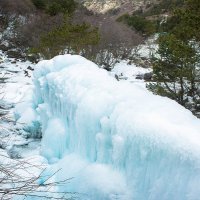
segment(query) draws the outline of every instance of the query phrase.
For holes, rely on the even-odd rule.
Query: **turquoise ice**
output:
[[[66,55],[58,56],[51,60],[40,62],[34,74],[34,104],[42,129],[43,138],[41,154],[47,158],[50,164],[50,171],[56,168],[62,170],[57,174],[56,179],[60,180],[65,177],[74,177],[69,185],[58,188],[63,191],[77,192],[82,195],[79,199],[102,200],[112,200],[116,199],[125,200],[200,200],[200,121],[187,110],[175,102],[167,98],[153,95],[141,86],[125,82],[119,82],[112,77],[104,70],[99,68],[93,63],[79,56]]]

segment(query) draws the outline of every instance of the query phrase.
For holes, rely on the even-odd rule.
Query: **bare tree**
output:
[[[36,197],[40,199],[54,199],[65,200],[72,199],[72,197],[76,193],[57,192],[52,190],[53,187],[69,183],[70,179],[66,179],[58,182],[52,180],[52,177],[59,171],[57,171],[50,176],[44,176],[43,173],[46,169],[44,166],[40,165],[31,164],[32,161],[30,159],[22,160],[11,160],[8,156],[1,154],[0,159],[5,161],[0,165],[0,200],[9,200],[17,196],[21,196],[24,200],[28,197]],[[33,173],[31,169],[37,169],[42,172],[38,174]],[[40,182],[41,179],[45,181]]]

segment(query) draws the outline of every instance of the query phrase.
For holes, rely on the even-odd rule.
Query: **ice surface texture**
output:
[[[53,164],[52,167],[63,168],[57,178],[75,177],[68,187],[62,189],[79,192],[86,195],[83,199],[101,200],[105,199],[168,200],[200,200],[200,121],[187,110],[173,101],[163,97],[155,96],[142,87],[126,82],[119,82],[112,77],[104,70],[99,68],[93,63],[79,56],[65,55],[58,56],[51,60],[40,62],[37,66],[34,76],[35,93],[34,102],[42,127],[43,136],[41,153]]]

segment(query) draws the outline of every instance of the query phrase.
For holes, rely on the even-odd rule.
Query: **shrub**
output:
[[[90,46],[97,45],[99,41],[99,36],[98,29],[94,28],[89,25],[84,23],[79,25],[68,23],[70,22],[65,22],[64,24],[59,27],[52,30],[45,34],[40,38],[40,42],[39,45],[34,48],[32,48],[32,53],[38,53],[44,57],[45,58],[51,58],[61,53],[65,53],[66,51],[69,53],[73,53],[80,54],[86,47]]]
[[[47,13],[51,15],[51,16],[55,16],[56,15],[60,12],[61,12],[62,8],[61,5],[55,2],[53,2],[53,3],[49,5],[47,9]]]
[[[42,9],[40,10],[45,9],[46,5],[46,1],[44,0],[32,0],[33,3],[37,9]]]
[[[76,7],[76,2],[73,0],[32,0],[33,3],[37,9],[46,10],[46,12],[52,16],[57,15],[59,13],[69,14],[73,13]]]
[[[67,14],[69,15],[73,13],[76,7],[76,4],[74,0],[54,0],[50,2],[49,1],[47,8],[47,13],[48,13],[52,16],[57,15],[55,14],[62,13]]]
[[[124,15],[119,18],[118,17],[118,21],[121,21],[125,23],[129,26],[133,28],[137,31],[142,33],[146,35],[150,35],[154,33],[156,30],[156,23],[152,21],[148,20],[141,16],[134,15],[130,16],[129,14],[126,14]]]
[[[163,0],[159,2],[160,3],[155,4],[144,13],[143,16],[147,16],[158,15],[162,14],[166,12],[172,11],[174,9],[179,7],[183,5],[184,1],[185,0]]]

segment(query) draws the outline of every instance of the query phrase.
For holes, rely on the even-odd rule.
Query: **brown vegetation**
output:
[[[35,8],[32,3],[31,0],[1,0],[0,3],[0,12],[4,14],[8,14],[15,15],[15,14],[22,15],[30,14],[31,12],[35,11]]]

